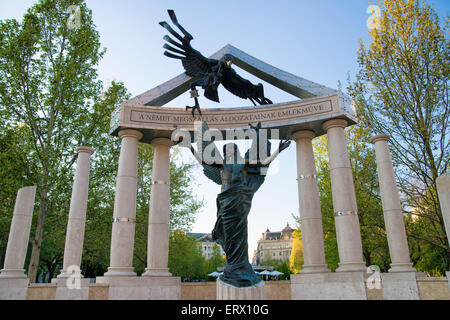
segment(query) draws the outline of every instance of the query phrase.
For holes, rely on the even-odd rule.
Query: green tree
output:
[[[1,183],[0,190],[0,265],[3,265],[6,252],[6,246],[8,239],[11,220],[17,192],[21,188],[28,184],[33,185],[32,177],[28,169],[29,165],[26,153],[21,150],[26,150],[27,146],[24,142],[24,138],[28,133],[28,127],[22,123],[20,126],[10,127],[0,126],[0,179]]]
[[[280,280],[285,280],[290,279],[290,275],[294,273],[295,273],[294,270],[291,269],[289,261],[284,261],[277,265],[275,269],[276,270],[284,274],[281,275],[277,277]]]
[[[209,274],[215,271],[217,271],[217,268],[221,267],[225,267],[224,266],[226,262],[225,256],[221,255],[221,251],[219,246],[216,242],[213,246],[211,257],[207,260],[206,270],[206,274]]]
[[[206,279],[206,263],[205,258],[201,255],[201,250],[196,239],[191,236],[187,236],[186,233],[180,230],[173,230],[170,235],[169,248],[169,261],[168,263],[170,272],[175,276],[179,276],[188,281],[195,279]]]
[[[349,85],[348,90],[355,103],[360,119],[374,134],[387,133],[391,135],[390,145],[396,170],[398,184],[403,198],[405,211],[418,217],[422,227],[416,228],[410,223],[407,231],[409,239],[420,242],[421,247],[428,245],[442,258],[441,270],[448,270],[450,263],[450,251],[436,188],[436,178],[448,170],[450,158],[449,121],[450,109],[448,105],[449,41],[446,37],[447,27],[442,27],[435,11],[425,1],[413,0],[385,0],[380,2],[381,12],[379,27],[369,31],[370,41],[367,47],[361,40],[358,52],[359,71],[355,82]]]
[[[30,127],[29,134],[24,137],[27,143],[32,149],[29,156],[36,160],[30,170],[35,178],[37,186],[37,198],[39,209],[32,245],[32,251],[28,273],[31,281],[35,280],[39,263],[40,250],[44,236],[45,219],[50,212],[58,210],[67,199],[67,188],[63,188],[72,177],[71,168],[76,158],[73,151],[77,145],[92,144],[91,138],[98,134],[97,123],[102,115],[95,111],[94,105],[100,100],[101,82],[97,80],[96,66],[105,51],[100,48],[99,36],[94,26],[91,13],[81,0],[68,0],[54,1],[42,0],[27,11],[21,23],[13,19],[0,22],[0,111],[7,120],[5,125],[14,126],[24,123]],[[66,23],[69,17],[67,10],[70,5],[77,5],[80,9],[81,24],[77,27],[70,29]]]
[[[8,231],[17,190],[24,185],[37,185],[36,203],[38,210],[33,219],[31,243],[31,254],[26,258],[29,263],[28,275],[33,283],[41,271],[53,277],[61,266],[76,156],[76,146],[89,145],[96,150],[91,160],[90,186],[86,222],[85,242],[81,270],[91,276],[104,272],[109,263],[109,247],[111,235],[111,214],[113,210],[115,182],[120,145],[120,139],[109,136],[110,115],[119,104],[131,97],[122,82],[112,82],[106,90],[97,77],[97,65],[106,50],[101,48],[98,34],[92,20],[92,13],[82,0],[41,0],[24,14],[22,22],[12,19],[0,22],[0,159],[4,161],[0,170],[0,199],[6,199],[0,205],[1,220],[0,255],[4,255]],[[190,194],[190,165],[179,165],[171,162],[171,228],[187,229],[192,224],[195,212],[202,205]],[[138,194],[137,227],[139,231],[147,229],[152,153],[152,146],[140,145],[139,186]],[[146,232],[137,234],[135,264],[138,268],[145,265],[145,250],[147,238]],[[72,15],[67,11],[70,6],[78,6],[74,14],[80,18],[79,23],[71,24]]]

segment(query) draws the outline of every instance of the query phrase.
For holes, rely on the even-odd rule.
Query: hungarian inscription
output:
[[[137,110],[131,110],[130,117],[130,122],[136,122],[154,124],[179,126],[180,125],[189,125],[194,123],[194,121],[206,121],[209,125],[227,126],[225,125],[236,126],[247,126],[249,123],[270,121],[283,122],[288,122],[332,111],[332,104],[330,100],[320,102],[311,104],[304,104],[298,103],[289,105],[270,107],[263,107],[251,109],[247,109],[223,110],[217,111],[205,109],[202,116],[198,115],[194,117],[189,113],[184,114],[181,112],[171,112],[167,109],[163,108],[155,109],[151,111]]]

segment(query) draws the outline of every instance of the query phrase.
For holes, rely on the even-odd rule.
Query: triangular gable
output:
[[[253,75],[282,90],[302,99],[327,96],[337,94],[338,91],[313,82],[279,69],[251,56],[229,44],[224,47],[212,55],[210,58],[219,59],[228,53],[234,57],[234,64]],[[133,105],[162,106],[189,90],[192,78],[183,73],[174,78],[158,86],[132,98],[124,104]]]

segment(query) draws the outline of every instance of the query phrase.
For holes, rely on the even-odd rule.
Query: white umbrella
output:
[[[218,272],[215,271],[209,274],[208,275],[208,276],[217,277],[220,275]]]
[[[285,274],[276,270],[274,271],[273,271],[269,274],[275,276],[277,276]]]
[[[269,271],[265,270],[263,271],[258,274],[263,275],[264,275],[266,280],[267,280],[267,275],[271,275],[271,273]]]
[[[263,275],[271,275],[271,272],[270,272],[266,270],[263,271],[258,274]]]

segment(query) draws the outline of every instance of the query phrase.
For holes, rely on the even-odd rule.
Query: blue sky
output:
[[[135,96],[176,76],[184,71],[179,61],[165,57],[162,38],[167,32],[157,23],[163,20],[170,21],[166,9],[174,9],[180,23],[195,37],[191,45],[208,57],[226,44],[230,44],[253,56],[278,68],[329,87],[336,89],[340,80],[345,88],[348,74],[353,78],[358,69],[356,55],[359,39],[368,42],[366,22],[369,16],[366,12],[369,0],[330,0],[260,1],[252,0],[202,1],[86,0],[87,5],[93,12],[93,17],[101,38],[102,46],[108,49],[99,66],[99,77],[106,82],[113,80],[123,81],[130,92]],[[291,226],[297,225],[291,214],[298,215],[298,198],[296,178],[295,142],[280,155],[265,182],[253,199],[253,206],[248,218],[249,238],[249,254],[251,258],[259,236],[268,228],[272,231],[281,230],[288,221]],[[204,177],[199,167],[195,172],[196,180],[193,188],[195,194],[207,202],[204,208],[198,215],[192,232],[210,232],[214,226],[216,213],[215,198],[221,188]],[[28,8],[37,1],[13,0],[0,0],[0,19],[13,18],[20,19]],[[275,103],[297,99],[235,67],[239,74],[255,83],[263,82],[266,96]],[[231,95],[222,88],[219,92],[222,107],[250,106],[250,102]],[[450,0],[431,0],[441,20],[449,13]],[[193,104],[188,92],[167,104],[167,106],[182,107]],[[200,104],[203,108],[220,106],[203,98],[201,93]],[[181,151],[181,161],[194,161],[189,153]]]

